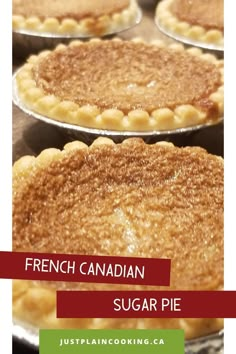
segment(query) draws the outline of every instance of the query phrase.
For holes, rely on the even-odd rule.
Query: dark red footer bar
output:
[[[170,273],[171,263],[170,259],[164,259],[125,257],[99,256],[95,256],[64,254],[13,252],[0,252],[0,278],[39,280],[77,282],[108,283],[150,285],[156,285],[169,286],[170,282]]]
[[[62,318],[156,318],[236,318],[236,291],[57,291],[57,317]]]

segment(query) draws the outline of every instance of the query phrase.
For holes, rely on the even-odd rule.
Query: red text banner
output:
[[[62,318],[183,318],[236,318],[236,291],[57,291],[57,317]]]
[[[14,252],[0,252],[0,278],[39,280],[77,282],[107,283],[122,284],[156,285],[169,286],[170,282],[170,273],[171,261],[168,259],[158,259],[126,257],[94,256],[59,254],[36,253]]]

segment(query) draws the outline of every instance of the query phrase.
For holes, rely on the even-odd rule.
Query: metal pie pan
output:
[[[163,25],[159,20],[158,16],[155,16],[155,23],[159,30],[165,35],[173,39],[189,46],[195,46],[201,48],[201,49],[214,52],[217,55],[223,55],[224,50],[223,46],[211,43],[207,43],[200,41],[194,40],[190,38],[181,35],[177,33],[170,30],[164,26]]]
[[[41,50],[53,48],[62,43],[66,44],[75,39],[88,40],[97,36],[90,34],[87,35],[83,34],[60,34],[48,32],[43,32],[41,33],[36,31],[24,29],[18,29],[12,31],[13,39],[13,44],[14,54],[21,57],[37,52]],[[109,31],[103,34],[101,37],[109,37],[120,33],[130,29],[137,25],[141,22],[142,18],[142,12],[141,8],[138,8],[136,17],[133,23],[129,25],[121,25],[117,31]]]
[[[224,338],[224,334],[223,329],[222,331],[206,336],[191,340],[185,340],[185,354],[223,354]],[[39,347],[39,331],[38,329],[23,322],[20,322],[15,320],[13,324],[13,338],[18,341],[22,343],[26,346],[30,347],[36,351]]]
[[[25,113],[29,116],[37,120],[51,125],[59,129],[73,140],[78,139],[83,141],[89,144],[93,142],[97,137],[108,137],[112,139],[116,142],[121,142],[125,139],[131,137],[135,137],[142,138],[146,142],[152,142],[164,140],[172,140],[173,136],[180,137],[183,135],[187,135],[209,127],[214,126],[223,122],[223,117],[208,123],[171,130],[139,131],[121,131],[101,129],[90,128],[63,122],[55,120],[46,116],[40,114],[28,108],[22,101],[19,97],[17,90],[16,79],[17,71],[13,76],[13,103],[17,106]]]

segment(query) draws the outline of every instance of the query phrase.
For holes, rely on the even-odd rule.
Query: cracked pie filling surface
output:
[[[192,1],[188,0],[163,0],[157,5],[156,16],[160,25],[168,31],[189,39],[211,45],[212,44],[218,45],[223,47],[224,43],[224,0],[196,0]]]
[[[118,31],[130,26],[134,25],[139,11],[135,0],[121,0],[117,1],[113,0],[79,0],[49,0],[13,0],[13,30],[18,31],[27,31],[40,34],[46,33],[66,35],[93,35],[97,36],[112,32]]]
[[[170,290],[221,290],[223,286],[223,162],[222,158],[209,154],[201,148],[195,147],[178,148],[167,142],[148,145],[138,139],[127,139],[121,144],[114,144],[110,139],[98,138],[90,147],[78,141],[67,144],[63,151],[52,149],[45,150],[37,157],[25,156],[15,163],[13,169],[13,251],[38,251],[48,253],[66,253],[73,254],[165,258],[171,258],[172,262]],[[56,319],[56,289],[105,290],[159,290],[167,288],[142,286],[115,285],[80,283],[62,283],[15,280],[13,284],[13,308],[14,318],[41,328],[183,328],[187,339],[197,337],[218,331],[223,327],[223,319],[157,319]]]
[[[204,124],[211,124],[219,120],[223,115],[223,62],[210,54],[203,54],[197,47],[186,50],[180,44],[173,44],[168,47],[161,42],[147,43],[138,40],[128,41],[117,40],[103,41],[98,39],[83,43],[79,41],[74,41],[68,46],[60,45],[53,51],[46,51],[36,56],[31,56],[26,64],[21,68],[16,77],[18,94],[23,103],[31,110],[52,119],[86,127],[93,128],[123,131],[140,131],[169,130]]]

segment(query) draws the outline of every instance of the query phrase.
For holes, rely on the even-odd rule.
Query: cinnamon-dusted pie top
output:
[[[224,30],[224,4],[223,0],[195,0],[191,1],[187,0],[174,0],[171,6],[172,12],[181,20],[185,21],[194,25],[198,25],[204,27],[205,29],[209,29],[216,28],[214,29]]]
[[[194,104],[207,111],[214,110],[214,104],[208,100],[209,94],[215,91],[220,84],[220,74],[215,65],[183,52],[177,54],[172,49],[160,48],[142,43],[106,41],[83,43],[78,47],[71,47],[66,50],[53,52],[39,62],[34,71],[34,77],[38,87],[42,88],[46,93],[55,95],[61,99],[73,101],[81,105],[92,104],[104,109],[116,108],[126,113],[135,109],[142,109],[150,113],[155,109],[167,107],[172,109],[181,104]]]
[[[112,0],[68,0],[13,0],[13,13],[19,15],[26,16],[24,17],[36,16],[42,19],[49,18],[51,17],[60,20],[67,18],[72,18],[78,21],[84,18],[89,17],[96,18],[105,15],[110,15],[114,13],[119,12],[128,7],[130,2],[129,0],[118,0],[120,1]]]
[[[186,289],[217,289],[223,287],[223,162],[218,157],[210,155],[200,148],[182,148],[154,145],[147,145],[137,140],[130,140],[129,143],[118,145],[102,145],[88,149],[74,150],[65,154],[60,153],[59,157],[44,167],[35,167],[25,176],[21,177],[14,190],[13,241],[13,250],[37,250],[48,252],[147,257],[166,257],[172,259],[171,288]]]
[[[27,156],[15,163],[13,171],[13,251],[31,251],[96,255],[110,255],[117,256],[171,258],[171,280],[170,289],[212,290],[223,288],[223,159],[209,154],[203,149],[194,147],[178,148],[169,143],[159,143],[151,146],[138,139],[129,139],[117,146],[109,139],[99,138],[89,148],[83,143],[73,142],[66,145],[64,151],[53,149],[44,150],[37,158]],[[171,328],[184,328],[186,338],[193,338],[220,330],[223,324],[221,319],[186,319],[178,318],[158,319],[57,319],[55,315],[56,311],[56,289],[105,290],[161,290],[161,287],[119,285],[105,284],[37,282],[17,280],[13,282],[13,310],[14,318],[41,328],[84,328],[91,329],[134,328],[138,329]]]

